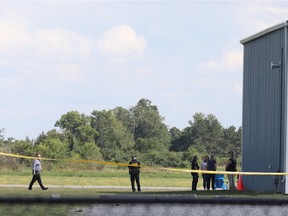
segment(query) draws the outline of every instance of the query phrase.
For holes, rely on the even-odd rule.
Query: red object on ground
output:
[[[239,180],[237,184],[237,190],[242,191],[240,190],[245,190],[244,185],[242,180],[242,176],[240,174],[239,179]]]

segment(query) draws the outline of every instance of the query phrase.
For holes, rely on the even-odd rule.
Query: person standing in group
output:
[[[128,166],[129,170],[131,185],[133,193],[135,190],[135,181],[136,181],[138,193],[139,192],[141,191],[140,180],[140,162],[135,158],[137,157],[132,156],[132,160],[128,163],[134,166]]]
[[[212,156],[211,154],[210,158],[207,163],[207,170],[212,171],[216,171],[217,167],[216,161],[213,154]],[[215,174],[209,174],[211,173],[207,174],[207,190],[210,190],[210,181],[211,183],[212,189],[215,190]]]
[[[192,191],[196,191],[197,190],[197,186],[199,175],[199,174],[195,172],[191,172],[192,178]],[[199,170],[199,167],[197,159],[198,159],[197,155],[194,155],[191,162],[191,170]]]
[[[225,171],[232,172],[236,172],[237,171],[236,166],[237,166],[237,162],[235,158],[235,153],[234,151],[230,151],[229,154],[229,158],[226,164],[226,166]],[[234,174],[232,173],[231,174],[227,174],[228,179],[229,183],[229,190],[234,190],[235,188],[234,178]]]
[[[209,156],[207,155],[206,154],[201,164],[201,170],[207,170],[207,163],[209,159]],[[205,191],[207,188],[207,174],[205,173],[202,174],[203,182],[203,187]]]
[[[44,187],[42,183],[41,176],[40,174],[43,169],[42,169],[40,161],[41,156],[38,152],[36,155],[37,159],[34,159],[32,163],[32,174],[33,176],[28,188],[30,190],[32,190],[32,187],[36,180],[37,180],[39,184],[42,189],[43,190],[47,190],[48,188],[49,187]]]

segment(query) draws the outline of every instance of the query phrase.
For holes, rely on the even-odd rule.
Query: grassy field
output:
[[[45,185],[50,185],[65,186],[69,185],[78,186],[130,186],[129,174],[128,174],[127,170],[118,170],[108,169],[110,170],[98,171],[56,171],[42,172],[42,180]],[[140,177],[141,175],[141,185],[149,187],[191,187],[191,177],[190,173],[174,172],[162,172],[150,171],[148,172],[142,171]],[[28,185],[31,179],[31,171],[0,171],[0,184]],[[202,185],[202,178],[199,178],[199,186]]]
[[[160,172],[156,170],[143,170],[141,174],[141,185],[144,187],[175,187],[183,189],[177,191],[165,190],[160,190],[151,188],[138,193],[131,192],[128,171],[121,169],[106,169],[102,171],[47,171],[42,173],[42,178],[44,185],[50,187],[47,191],[42,191],[39,187],[37,181],[32,191],[26,190],[31,179],[31,173],[29,170],[17,171],[8,171],[2,170],[0,173],[0,184],[3,185],[0,189],[0,198],[5,199],[13,198],[26,199],[33,198],[38,199],[48,199],[58,194],[61,198],[68,198],[97,197],[103,195],[132,195],[143,196],[147,195],[170,196],[180,195],[187,196],[192,194],[196,194],[198,199],[204,198],[213,199],[216,197],[228,197],[274,199],[288,199],[286,195],[273,193],[264,193],[245,191],[230,191],[226,190],[206,191],[200,190],[195,192],[190,190],[191,184],[191,177],[190,173],[178,172]],[[0,204],[0,215],[19,215],[23,216],[28,215],[39,215],[39,211],[43,215],[80,215],[77,211],[83,207],[83,204],[76,205],[64,204],[49,204],[29,203],[21,204],[21,202],[16,204],[5,203]],[[67,186],[126,186],[123,188],[112,187],[102,188],[88,188],[84,187],[76,188],[70,188]],[[202,179],[200,176],[198,186],[200,189],[202,185]],[[23,187],[16,187],[16,185],[23,185]],[[7,188],[7,184],[12,185]]]
[[[131,194],[129,175],[126,169],[107,169],[103,171],[52,171],[42,172],[42,180],[45,186],[51,187],[46,191],[42,191],[39,187],[37,181],[32,191],[26,190],[31,179],[31,171],[27,170],[17,171],[2,170],[0,173],[0,185],[24,185],[24,187],[4,187],[0,188],[0,197],[13,198],[19,198],[19,200],[26,198],[39,198],[49,199],[52,195],[59,194],[62,198],[73,197],[93,197],[105,194]],[[5,203],[5,205],[0,205],[0,215],[5,215],[9,212],[12,215],[37,215],[41,212],[45,215],[73,215],[83,205],[71,205],[67,204],[55,205],[31,203],[32,204],[20,204],[22,203],[13,204]],[[147,171],[143,170],[141,174],[141,182],[142,186],[151,187],[190,187],[191,183],[191,175],[186,173],[164,172],[159,173],[155,170],[151,170]],[[72,188],[68,188],[68,186],[124,186],[127,188],[116,189]],[[140,194],[150,193],[154,194],[159,192],[151,190],[147,191]],[[56,188],[52,186],[64,186]]]

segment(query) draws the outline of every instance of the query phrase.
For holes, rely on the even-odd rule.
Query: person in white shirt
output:
[[[39,160],[41,157],[42,156],[38,153],[37,152],[36,157],[39,159],[34,159],[32,165],[32,174],[33,176],[28,188],[28,190],[32,190],[32,187],[36,180],[37,180],[39,184],[42,189],[43,190],[47,190],[48,188],[49,187],[44,187],[44,185],[42,183],[41,176],[40,174],[43,169],[42,170],[41,164]]]

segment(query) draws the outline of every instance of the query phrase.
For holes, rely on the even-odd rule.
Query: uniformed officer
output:
[[[140,193],[141,190],[140,183],[140,176],[139,178],[140,172],[140,163],[136,158],[135,156],[132,156],[132,160],[128,163],[134,166],[128,166],[129,170],[131,185],[133,193],[135,190],[135,180],[137,185],[137,189]]]

